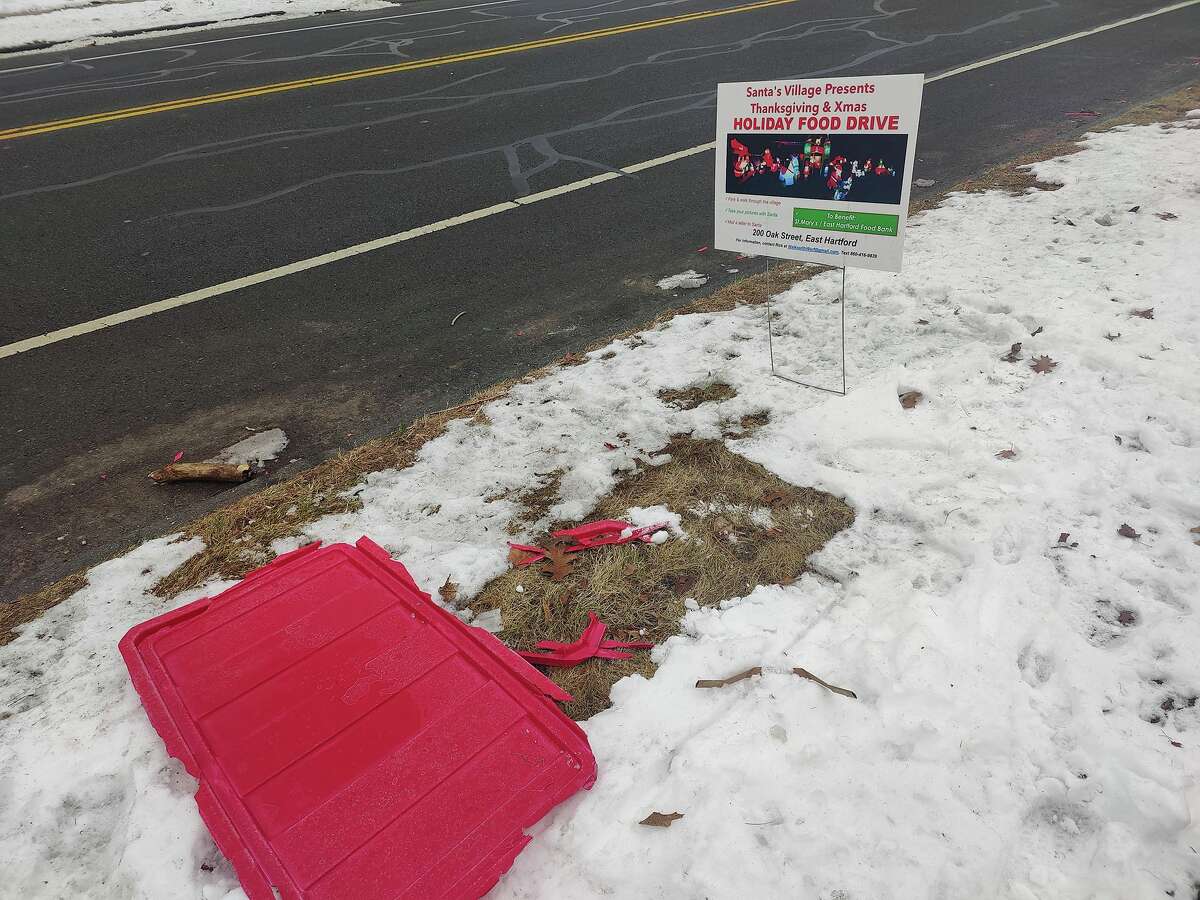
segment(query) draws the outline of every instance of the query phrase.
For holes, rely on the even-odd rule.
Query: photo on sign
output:
[[[904,134],[850,134],[816,135],[760,133],[756,134],[728,134],[728,167],[726,173],[726,192],[732,194],[898,205],[901,201],[908,135]]]

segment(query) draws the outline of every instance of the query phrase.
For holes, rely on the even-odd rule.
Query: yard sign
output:
[[[899,272],[900,268],[924,77],[914,74],[718,84],[714,246],[719,249],[842,267],[851,266]]]

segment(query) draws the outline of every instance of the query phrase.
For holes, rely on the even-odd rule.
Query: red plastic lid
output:
[[[583,732],[548,699],[563,692],[486,632],[466,626],[420,591],[406,570],[365,537],[355,547],[311,545],[277,559],[229,590],[138,625],[123,638],[120,648],[148,716],[171,753],[201,782],[196,797],[201,814],[251,900],[304,898],[474,898],[488,892],[529,839],[523,832],[558,803],[595,781],[595,762]]]

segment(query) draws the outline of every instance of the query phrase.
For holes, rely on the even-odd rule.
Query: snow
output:
[[[657,675],[618,682],[613,707],[585,724],[600,769],[596,786],[553,811],[493,894],[500,898],[588,897],[1041,898],[1190,897],[1200,877],[1200,670],[1200,551],[1188,529],[1200,525],[1200,313],[1195,300],[1200,121],[1088,135],[1082,152],[1033,166],[1038,179],[1062,184],[1060,191],[956,196],[911,221],[903,275],[852,271],[847,275],[849,397],[810,392],[768,375],[763,306],[680,317],[525,384],[423,447],[411,468],[370,474],[361,487],[362,510],[317,521],[298,539],[353,540],[365,532],[402,560],[428,590],[452,574],[464,604],[506,565],[506,529],[520,509],[506,497],[561,469],[560,501],[525,536],[558,519],[577,520],[626,473],[655,462],[673,433],[718,440],[728,423],[765,410],[770,424],[729,446],[792,482],[846,496],[858,518],[811,561],[813,571],[790,586],[761,587],[714,610],[688,602],[682,633],[656,649]],[[166,607],[145,591],[199,546],[157,541],[92,571],[89,585],[1,649],[0,822],[7,888],[21,898],[225,896],[237,886],[204,832],[180,768],[169,760],[138,707],[115,648],[126,627]],[[788,373],[811,379],[837,377],[838,273],[821,274],[775,297],[775,355]],[[685,411],[661,402],[657,393],[715,380],[731,384],[738,396]],[[722,678],[758,665],[764,674],[720,689],[695,690],[697,678]],[[853,701],[789,673],[795,665],[858,694]],[[636,824],[652,811],[683,813],[667,830]],[[913,388],[925,396],[913,410],[901,409],[896,395]],[[1044,376],[1028,366],[1040,354],[1059,364]],[[604,449],[615,432],[629,434],[629,445]],[[1141,534],[1136,540],[1117,535],[1124,522]],[[1020,341],[1020,362],[999,358]],[[1153,306],[1153,320],[1130,315]]]
[[[212,459],[216,462],[241,464],[246,463],[257,466],[277,458],[288,445],[289,439],[283,429],[274,428],[255,433],[223,450]]]
[[[388,8],[394,5],[380,0],[165,0],[11,0],[0,0],[0,52],[10,48],[50,44],[61,50],[68,44],[76,46],[114,42],[113,34],[128,32],[115,39],[127,39],[143,32],[172,28],[195,30],[199,22],[207,29],[249,18],[271,17],[291,18],[331,11],[365,11]]]
[[[657,287],[665,291],[671,291],[681,289],[689,290],[699,288],[707,283],[708,277],[697,272],[693,268],[684,272],[665,277],[657,282]]]

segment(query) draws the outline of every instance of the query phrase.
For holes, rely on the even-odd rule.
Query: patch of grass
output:
[[[703,385],[699,385],[679,390],[662,390],[658,392],[659,399],[682,410],[692,410],[705,403],[712,402],[721,402],[736,396],[736,391],[732,386],[720,381]]]
[[[546,480],[541,484],[518,493],[514,499],[521,509],[507,527],[509,534],[515,535],[521,533],[527,527],[541,520],[560,499],[560,487],[565,470],[557,469],[543,475]]]
[[[16,637],[16,628],[37,618],[44,612],[71,596],[87,584],[86,571],[78,571],[36,592],[25,596],[14,602],[0,603],[0,647],[8,643]]]
[[[688,537],[659,544],[633,544],[587,550],[574,555],[573,572],[557,584],[533,566],[509,571],[492,580],[468,603],[473,610],[501,609],[504,628],[501,636],[510,646],[532,650],[542,640],[571,641],[578,637],[591,610],[609,624],[612,638],[661,642],[678,630],[688,596],[704,607],[750,593],[757,585],[790,583],[806,570],[806,560],[855,517],[845,502],[822,491],[789,485],[760,466],[729,451],[722,442],[678,437],[665,450],[672,459],[663,465],[641,468],[600,501],[584,520],[623,517],[630,507],[663,505],[680,516]],[[655,668],[645,651],[626,661],[592,660],[571,669],[550,669],[550,677],[576,697],[565,709],[575,719],[585,719],[609,706],[609,689],[619,679],[635,672],[650,677]]]

